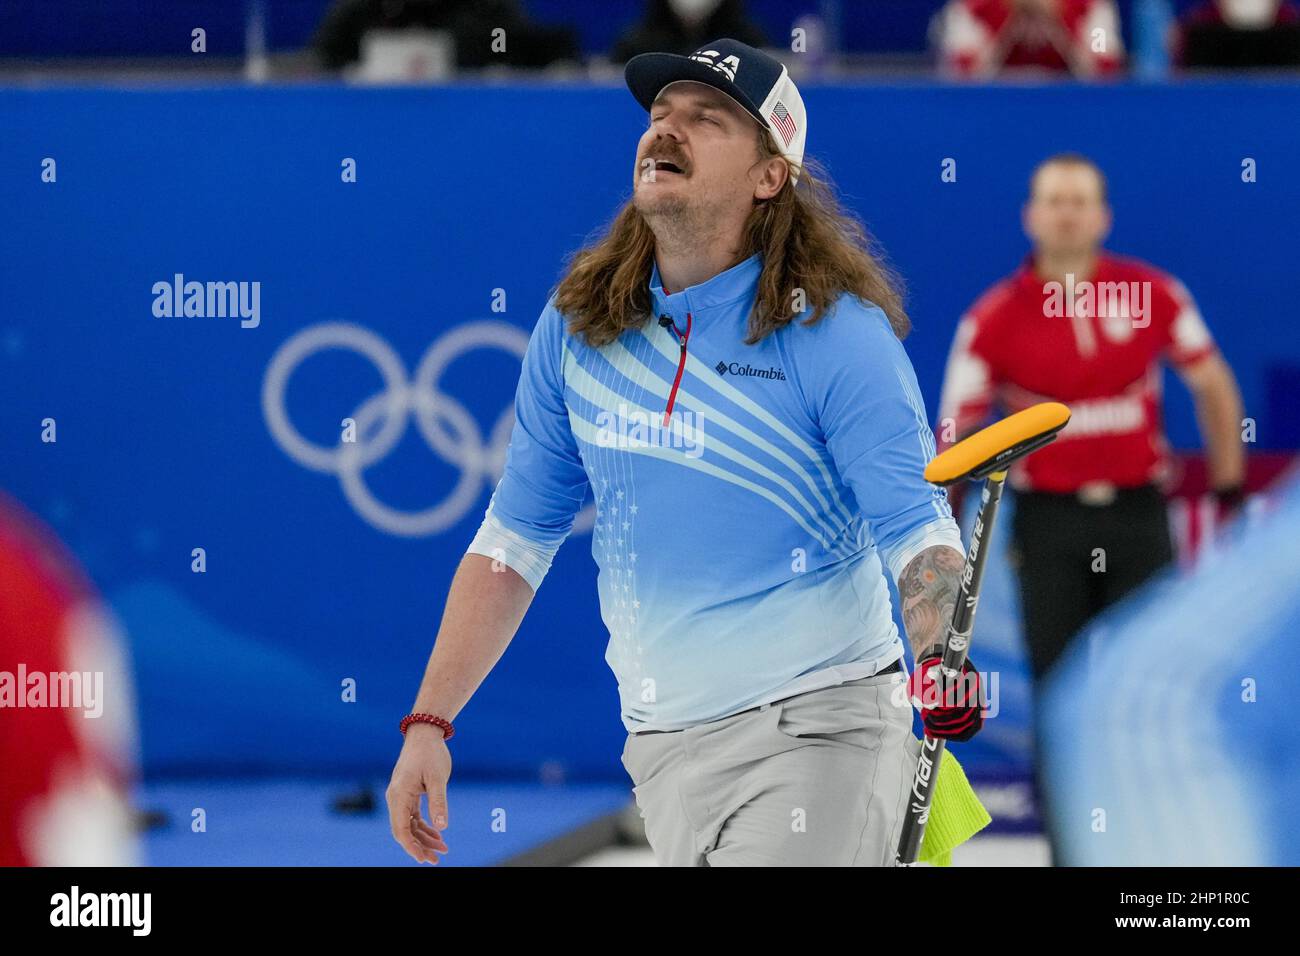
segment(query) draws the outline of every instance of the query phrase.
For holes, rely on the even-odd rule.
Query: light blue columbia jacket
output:
[[[699,285],[665,295],[656,268],[650,282],[656,319],[598,349],[569,334],[564,319],[549,302],[531,335],[515,399],[516,418],[505,468],[470,551],[500,559],[537,588],[591,488],[598,511],[592,539],[602,616],[610,634],[606,658],[617,679],[624,723],[629,731],[681,729],[798,693],[871,675],[904,656],[883,568],[896,578],[917,553],[936,544],[963,549],[945,494],[922,478],[935,446],[912,366],[881,308],[846,294],[811,328],[796,320],[753,346],[743,344],[762,263],[757,255]]]

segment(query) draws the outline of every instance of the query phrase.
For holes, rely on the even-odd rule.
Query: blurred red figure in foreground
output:
[[[127,794],[134,775],[135,722],[132,692],[122,644],[106,607],[57,537],[12,499],[0,493],[0,866],[131,865],[139,862]]]

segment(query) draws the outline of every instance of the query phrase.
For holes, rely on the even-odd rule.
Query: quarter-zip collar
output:
[[[731,303],[738,299],[752,295],[757,285],[762,268],[761,253],[757,253],[704,282],[668,294],[664,292],[657,265],[653,263],[650,287],[656,315],[668,314],[676,318],[690,312],[696,314]]]

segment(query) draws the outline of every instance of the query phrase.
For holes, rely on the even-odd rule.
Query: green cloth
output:
[[[950,866],[952,850],[989,824],[992,819],[970,785],[962,767],[953,755],[946,750],[940,764],[928,821],[923,836],[918,860],[936,866]]]

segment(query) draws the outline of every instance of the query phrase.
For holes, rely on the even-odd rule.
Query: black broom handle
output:
[[[966,660],[988,549],[986,539],[989,535],[996,516],[1007,472],[1003,471],[991,474],[986,482],[982,503],[977,515],[964,565],[957,602],[945,641],[942,665],[945,672],[960,674]],[[926,735],[923,740],[898,847],[897,860],[898,865],[911,865],[918,857],[933,798],[933,789],[947,740]]]

